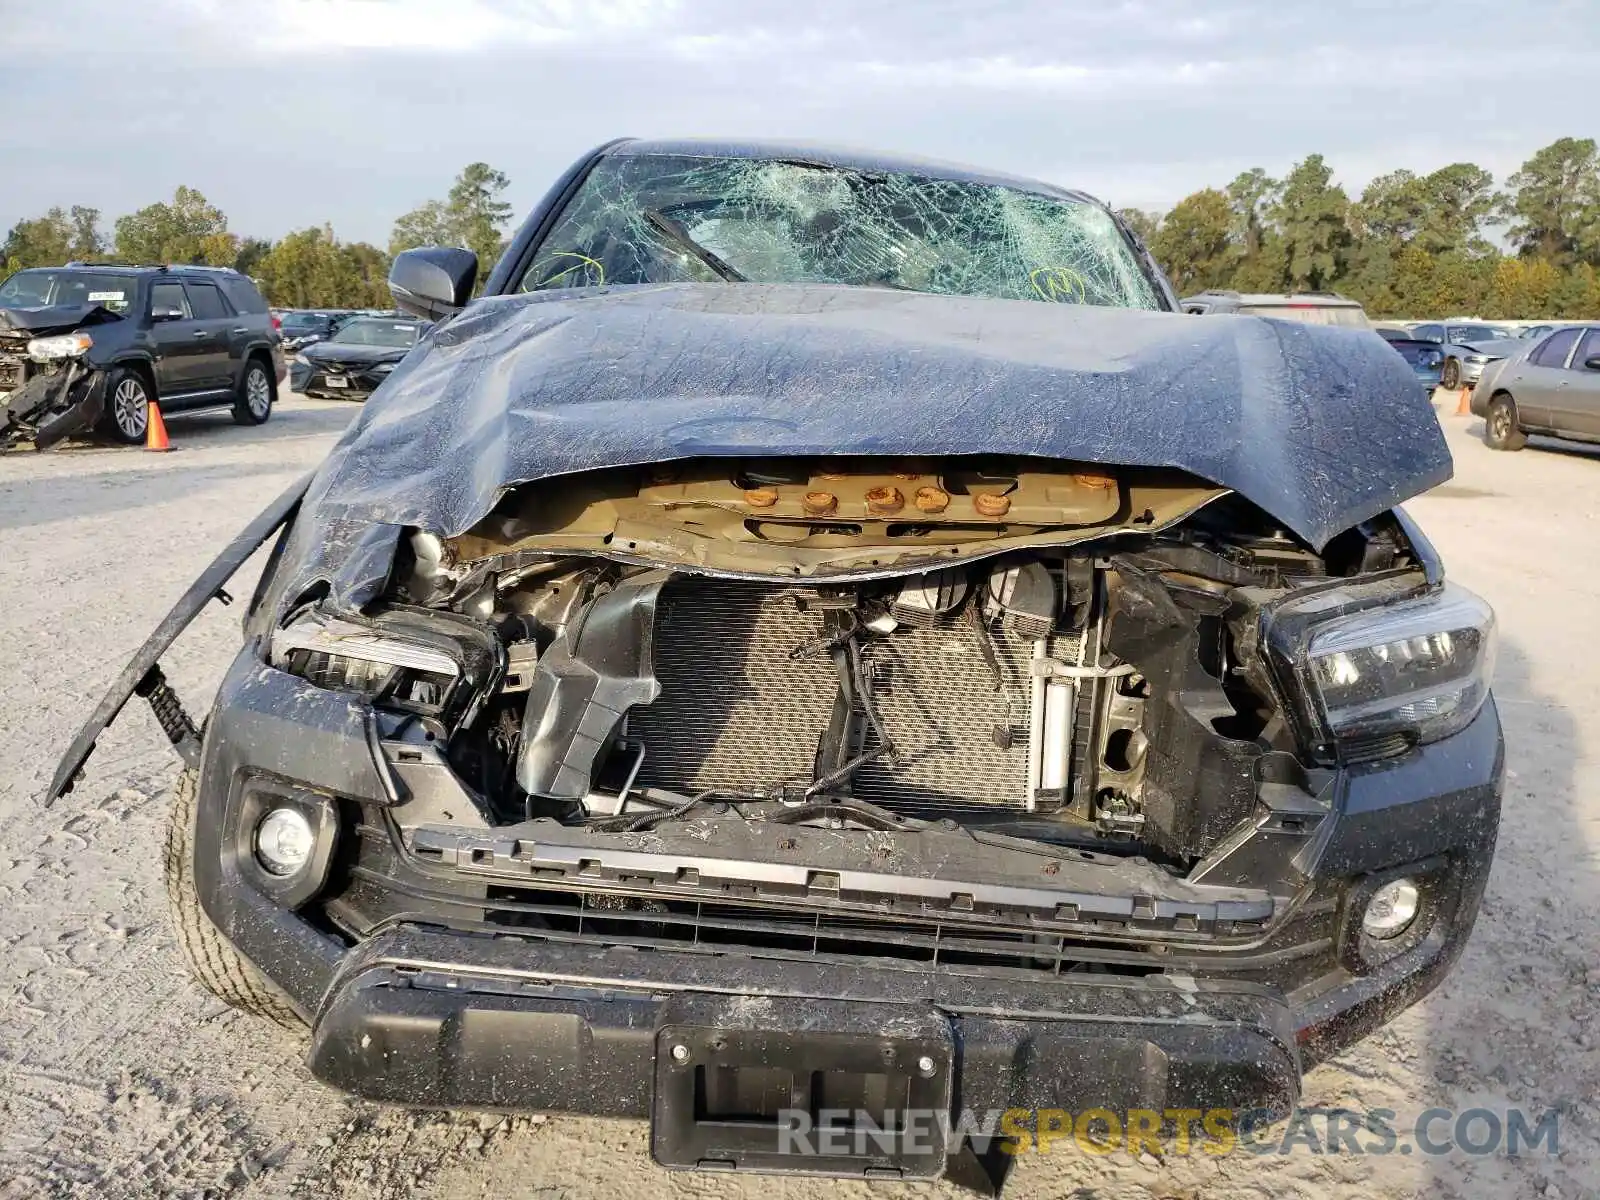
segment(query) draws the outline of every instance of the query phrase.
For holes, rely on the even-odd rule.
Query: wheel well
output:
[[[139,375],[147,388],[150,395],[159,401],[160,397],[152,369],[147,362],[137,359],[131,359],[113,363],[113,369],[122,369]]]
[[[269,352],[259,347],[250,351],[246,359],[246,364],[252,361],[260,363],[266,372],[274,403],[278,401],[278,386]]]
[[[1514,411],[1516,408],[1516,401],[1510,392],[1505,389],[1497,389],[1489,396],[1489,404],[1493,404],[1496,400],[1505,399],[1512,407]]]

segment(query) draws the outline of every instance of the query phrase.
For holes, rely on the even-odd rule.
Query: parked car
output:
[[[1322,325],[1369,329],[1370,323],[1362,307],[1358,302],[1331,292],[1314,292],[1287,294],[1240,293],[1232,290],[1208,290],[1181,300],[1183,312],[1202,315],[1223,314],[1248,314]]]
[[[355,317],[337,327],[331,337],[305,347],[295,358],[290,368],[291,388],[306,395],[342,399],[365,399],[380,385],[403,359],[426,330],[426,324],[410,317],[392,318]]]
[[[1517,330],[1517,337],[1526,340],[1535,340],[1540,339],[1553,332],[1558,327],[1553,324],[1537,324],[1525,326]]]
[[[94,430],[122,443],[141,443],[146,437],[149,402],[156,401],[163,413],[229,406],[237,423],[254,425],[268,421],[286,367],[266,303],[248,277],[231,270],[201,267],[70,266],[22,270],[0,283],[0,446],[30,443],[40,450],[71,436]]]
[[[316,342],[328,339],[344,324],[359,315],[352,312],[336,310],[296,310],[284,315],[281,331],[285,353],[292,354]]]
[[[1522,352],[1526,347],[1514,330],[1508,327],[1479,323],[1457,322],[1422,322],[1411,326],[1412,338],[1438,345],[1445,357],[1441,374],[1441,386],[1450,390],[1475,387],[1484,368],[1488,363]]]
[[[649,1119],[653,1157],[665,1166],[925,1178],[958,1161],[998,1182],[1012,1157],[939,1127],[954,1107],[1289,1109],[1304,1069],[1372,1031],[1436,986],[1460,953],[1479,907],[1495,840],[1505,753],[1489,688],[1495,620],[1484,602],[1454,583],[1400,503],[1451,474],[1439,423],[1397,356],[1362,330],[1187,319],[1141,245],[1105,206],[1079,192],[970,168],[792,144],[622,141],[576,162],[519,230],[474,302],[479,263],[469,251],[429,247],[397,256],[390,281],[402,309],[438,322],[319,466],[234,540],[139,652],[64,757],[49,791],[59,797],[135,690],[149,699],[186,766],[175,793],[166,861],[179,945],[202,984],[241,1008],[311,1030],[307,1063],[318,1079],[374,1100],[432,1107],[563,1110]],[[158,667],[174,638],[261,543],[277,538],[203,733]],[[917,1136],[783,1150],[824,1099],[856,1125],[913,1114]]]
[[[1439,346],[1431,342],[1389,337],[1384,333],[1386,341],[1410,366],[1417,381],[1430,401],[1433,393],[1441,384],[1442,367],[1447,359]]]
[[[1489,366],[1471,400],[1471,411],[1485,419],[1484,442],[1496,450],[1519,450],[1525,446],[1528,433],[1539,433],[1588,442],[1600,442],[1600,324],[1562,326],[1524,354]]]

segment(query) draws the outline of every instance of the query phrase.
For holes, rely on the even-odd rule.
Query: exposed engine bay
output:
[[[326,687],[372,690],[396,777],[434,790],[443,766],[485,827],[538,819],[633,832],[694,811],[764,816],[826,803],[1192,863],[1252,812],[1259,780],[1276,772],[1302,779],[1295,735],[1250,644],[1261,602],[1322,580],[1404,566],[1404,537],[1395,527],[1354,530],[1319,556],[1234,495],[1161,476],[1162,513],[1142,503],[1153,480],[1039,463],[883,471],[883,464],[779,463],[751,474],[712,463],[664,481],[659,469],[615,471],[515,492],[479,528],[452,543],[414,531],[371,627],[310,612],[277,631],[273,661]],[[356,642],[379,643],[379,630],[439,644],[384,666],[338,652]],[[742,564],[736,579],[666,562],[670,554]],[[948,555],[962,561],[909,572],[882,568]]]

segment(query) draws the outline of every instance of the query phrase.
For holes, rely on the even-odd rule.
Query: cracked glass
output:
[[[521,281],[521,291],[606,285],[701,282],[820,283],[889,288],[931,293],[1149,309],[1161,307],[1154,287],[1108,213],[1093,203],[1054,198],[998,185],[782,160],[672,155],[606,157],[597,165],[562,213]]]

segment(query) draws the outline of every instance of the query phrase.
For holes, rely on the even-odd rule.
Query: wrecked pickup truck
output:
[[[647,1118],[655,1160],[669,1167],[960,1179],[996,1187],[1007,1161],[995,1143],[899,1119],[1023,1108],[1285,1111],[1305,1069],[1386,1022],[1441,981],[1470,933],[1496,841],[1504,751],[1490,688],[1496,629],[1488,606],[1452,582],[1399,502],[1449,477],[1450,455],[1405,365],[1373,333],[1259,319],[1189,321],[1137,240],[1097,201],[1049,186],[946,166],[782,146],[625,142],[600,148],[558,183],[470,304],[478,264],[464,250],[401,254],[390,279],[402,306],[440,322],[381,387],[318,471],[259,517],[189,592],[118,681],[61,765],[51,795],[70,790],[98,735],[134,693],[145,697],[188,765],[176,789],[167,865],[180,944],[197,978],[229,1003],[310,1030],[309,1069],[327,1083],[382,1102]],[[161,674],[160,655],[241,564],[276,533],[243,636],[202,732]],[[808,1145],[794,1130],[841,1126],[875,1134]]]
[[[264,299],[248,277],[229,269],[188,266],[171,268],[73,264],[59,268],[32,268],[16,272],[0,284],[0,449],[46,449],[70,437],[93,433],[129,445],[145,441],[151,402],[164,413],[230,406],[237,424],[254,425],[267,421],[287,367]]]

